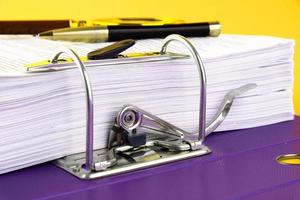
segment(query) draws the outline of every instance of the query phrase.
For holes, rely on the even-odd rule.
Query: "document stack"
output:
[[[85,151],[85,94],[80,74],[77,68],[65,70],[35,73],[27,73],[24,66],[29,63],[50,59],[53,55],[55,49],[61,46],[66,46],[74,50],[78,55],[85,56],[88,52],[110,44],[106,43],[90,44],[49,41],[30,36],[0,36],[0,89],[1,93],[0,104],[0,174],[59,158],[71,154]],[[223,35],[215,38],[189,38],[203,60],[207,78],[207,122],[211,119],[216,112],[224,96],[228,91],[249,83],[255,83],[257,87],[237,97],[226,119],[216,131],[221,131],[250,128],[276,123],[293,119],[292,91],[293,53],[294,44],[293,40],[263,36]],[[100,60],[92,67],[87,67],[93,88],[94,102],[94,148],[106,148],[108,133],[119,110],[126,104],[131,104],[143,109],[178,127],[190,132],[196,132],[198,127],[199,99],[199,89],[200,85],[198,71],[193,59],[187,58],[152,61],[141,59],[135,62],[126,62],[127,57],[118,59]],[[137,52],[160,51],[162,40],[158,39],[138,40],[127,52]],[[171,52],[185,54],[181,45],[174,43],[167,49]]]

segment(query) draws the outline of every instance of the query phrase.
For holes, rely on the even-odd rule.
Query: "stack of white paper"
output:
[[[47,72],[35,74],[24,74],[23,66],[28,63],[51,58],[55,48],[63,45],[71,48],[80,55],[85,55],[90,51],[108,44],[92,44],[57,42],[44,40],[28,36],[16,37],[0,36],[0,89],[1,93],[0,104],[0,174],[35,164],[55,159],[70,154],[85,151],[85,94],[80,74],[77,68],[55,72]],[[225,94],[230,90],[248,83],[256,83],[258,87],[238,97],[234,103],[231,111],[217,131],[247,128],[265,125],[293,119],[292,93],[293,45],[293,40],[261,36],[222,35],[216,38],[190,38],[203,60],[207,76],[207,122],[211,119],[217,110]],[[192,59],[177,59],[164,61],[131,63],[127,64],[115,63],[108,65],[103,65],[106,61],[99,61],[100,66],[88,67],[88,72],[91,78],[95,103],[94,140],[95,148],[102,148],[106,147],[108,132],[118,111],[126,104],[131,104],[139,107],[185,130],[192,132],[197,131],[199,106],[199,89],[200,85],[197,67]],[[160,51],[162,40],[140,40],[127,52],[146,51]],[[181,45],[175,43],[170,46],[169,51],[181,53],[186,52]]]

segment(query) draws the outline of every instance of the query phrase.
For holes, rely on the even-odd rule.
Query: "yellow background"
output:
[[[254,34],[271,35],[292,38],[296,39],[294,85],[294,104],[297,115],[300,115],[300,17],[300,0],[209,0],[205,1],[201,0],[152,0],[148,1],[134,0],[87,0],[83,1],[75,0],[54,0],[50,1],[44,0],[0,0],[0,20],[25,20],[48,19],[91,19],[113,17],[171,17],[191,21],[219,20],[223,26],[222,33]]]

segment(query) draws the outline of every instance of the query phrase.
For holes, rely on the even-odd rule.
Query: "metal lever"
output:
[[[230,90],[225,96],[218,110],[214,116],[211,120],[206,126],[205,132],[205,136],[207,136],[211,133],[223,122],[225,118],[228,114],[231,107],[233,103],[235,98],[240,95],[244,94],[244,93],[257,87],[257,84],[253,83],[249,83],[238,88]]]
[[[116,118],[116,125],[121,128],[117,131],[115,133],[123,134],[124,137],[126,137],[127,144],[136,147],[146,144],[146,134],[152,134],[157,135],[153,141],[154,145],[166,147],[170,150],[187,150],[192,149],[193,141],[197,141],[198,133],[190,133],[183,130],[163,120],[158,117],[139,108],[132,105],[125,105],[118,114]],[[256,87],[256,84],[251,83],[238,88],[232,90],[227,93],[224,98],[223,101],[219,107],[218,111],[212,119],[206,126],[205,131],[206,136],[212,132],[222,123],[229,112],[230,109],[236,96],[240,95]],[[116,142],[111,138],[109,145],[109,147],[113,146],[112,142]],[[124,141],[116,145],[118,146],[125,143]],[[162,138],[161,140],[156,138]]]

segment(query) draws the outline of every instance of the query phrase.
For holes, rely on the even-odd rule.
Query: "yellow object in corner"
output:
[[[277,162],[281,164],[288,165],[300,165],[300,154],[285,154],[287,155],[283,155],[276,158]]]

